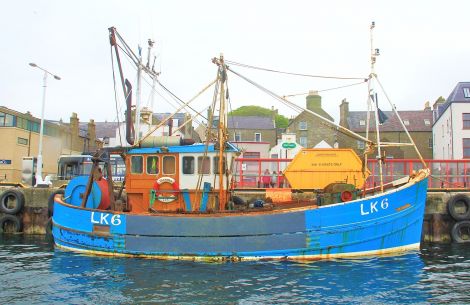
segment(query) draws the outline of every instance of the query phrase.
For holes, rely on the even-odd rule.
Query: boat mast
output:
[[[138,60],[137,79],[136,100],[135,122],[135,142],[138,143],[140,138],[140,118],[141,92],[141,88],[142,68],[143,68],[142,63],[142,49],[139,45],[138,50]]]
[[[218,163],[219,172],[218,170],[219,178],[219,206],[220,210],[225,210],[225,205],[227,200],[227,196],[226,191],[224,187],[224,170],[225,172],[224,163],[224,151],[227,139],[227,131],[226,133],[227,125],[226,127],[227,116],[225,104],[226,103],[225,96],[225,83],[227,75],[226,67],[224,61],[223,54],[221,54],[219,60],[219,68],[220,90],[219,122],[218,127],[219,160],[218,158],[219,164]]]
[[[370,28],[370,35],[371,57],[371,72],[369,78],[369,88],[372,88],[369,92],[369,103],[372,101],[374,104],[375,118],[376,136],[377,150],[379,162],[378,161],[379,166],[380,186],[381,192],[383,192],[383,176],[382,159],[381,144],[380,137],[379,120],[378,111],[377,98],[373,99],[375,92],[373,86],[373,82],[376,76],[375,67],[376,57],[379,56],[379,49],[374,49],[373,44],[373,30],[375,27],[375,22],[372,22]],[[369,121],[367,124],[367,131],[369,127]],[[369,120],[369,113],[368,118]]]

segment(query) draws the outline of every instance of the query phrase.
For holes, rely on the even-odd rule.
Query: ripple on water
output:
[[[30,303],[37,304],[77,304],[90,303],[97,304],[124,303],[131,304],[144,302],[166,304],[170,303],[185,304],[331,304],[462,304],[469,303],[468,288],[470,281],[470,253],[465,246],[445,246],[425,245],[420,252],[412,252],[402,256],[307,262],[278,262],[202,263],[125,258],[113,258],[86,256],[54,249],[45,238],[1,237],[0,242],[0,304]]]

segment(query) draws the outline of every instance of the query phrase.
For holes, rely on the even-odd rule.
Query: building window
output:
[[[206,157],[199,156],[201,157],[198,157],[198,174],[210,174],[210,157],[206,156]]]
[[[261,142],[261,133],[255,133],[255,142]]]
[[[298,125],[298,129],[301,130],[307,130],[307,122],[305,121],[300,121]]]
[[[403,122],[405,126],[409,126],[410,123],[409,120],[403,120]]]
[[[464,138],[463,141],[463,158],[470,158],[470,138]]]
[[[431,136],[428,140],[428,148],[433,148],[433,139]]]
[[[28,128],[29,126],[28,130],[39,133],[40,128],[40,124],[36,122],[34,122],[28,121]]]
[[[470,88],[463,88],[464,97],[466,98],[470,98]]]
[[[24,118],[18,117],[17,116],[16,125],[17,127],[23,129],[28,130],[28,120]]]
[[[424,122],[426,126],[432,125],[431,124],[431,123],[429,119],[424,119]]]
[[[142,174],[143,170],[143,157],[141,156],[132,156],[131,159],[131,173],[134,174]]]
[[[470,113],[463,113],[463,129],[470,129]]]
[[[23,145],[27,145],[28,143],[28,139],[23,138],[19,137],[17,139],[17,143]]]
[[[162,170],[163,174],[168,175],[174,175],[176,172],[175,156],[164,156],[163,159],[162,166]]]
[[[195,158],[191,156],[186,156],[182,158],[183,172],[183,174],[194,174],[195,164]]]
[[[240,142],[241,140],[241,133],[239,132],[235,132],[234,135],[234,141],[236,142]]]
[[[146,164],[147,170],[147,174],[154,174],[152,175],[158,174],[159,170],[158,169],[158,161],[159,161],[157,156],[149,156],[148,155]]]
[[[360,120],[359,123],[360,126],[365,126],[366,122],[365,120]]]
[[[299,144],[303,147],[307,147],[307,137],[299,137]]]
[[[358,140],[357,143],[357,148],[360,149],[364,149],[365,147],[365,142],[360,140]]]
[[[14,125],[14,116],[10,114],[6,114],[2,112],[0,112],[0,126],[13,127]]]

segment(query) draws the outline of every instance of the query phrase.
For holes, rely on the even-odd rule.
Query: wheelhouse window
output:
[[[154,175],[159,173],[159,161],[158,156],[148,156],[146,162],[147,174],[149,174]]]
[[[195,158],[191,156],[186,156],[182,158],[183,175],[184,174],[194,174],[195,170]]]
[[[210,157],[206,156],[206,157],[199,156],[201,157],[198,157],[198,174],[210,174]]]
[[[463,158],[470,158],[470,138],[464,138],[463,141]]]
[[[175,157],[173,156],[164,156],[163,159],[162,170],[163,168],[163,174],[168,175],[174,175],[176,172],[176,166]]]
[[[213,160],[213,170],[214,174],[219,174],[219,157],[214,157]],[[223,161],[223,172],[225,172],[226,168],[226,160],[224,156]]]
[[[134,174],[142,174],[143,172],[143,157],[141,156],[131,156],[131,173]]]
[[[462,114],[463,118],[463,129],[470,129],[470,113],[464,113]]]

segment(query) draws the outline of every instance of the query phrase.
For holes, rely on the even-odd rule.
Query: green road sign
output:
[[[296,143],[288,143],[286,142],[282,144],[282,147],[286,149],[291,149],[296,147]]]

